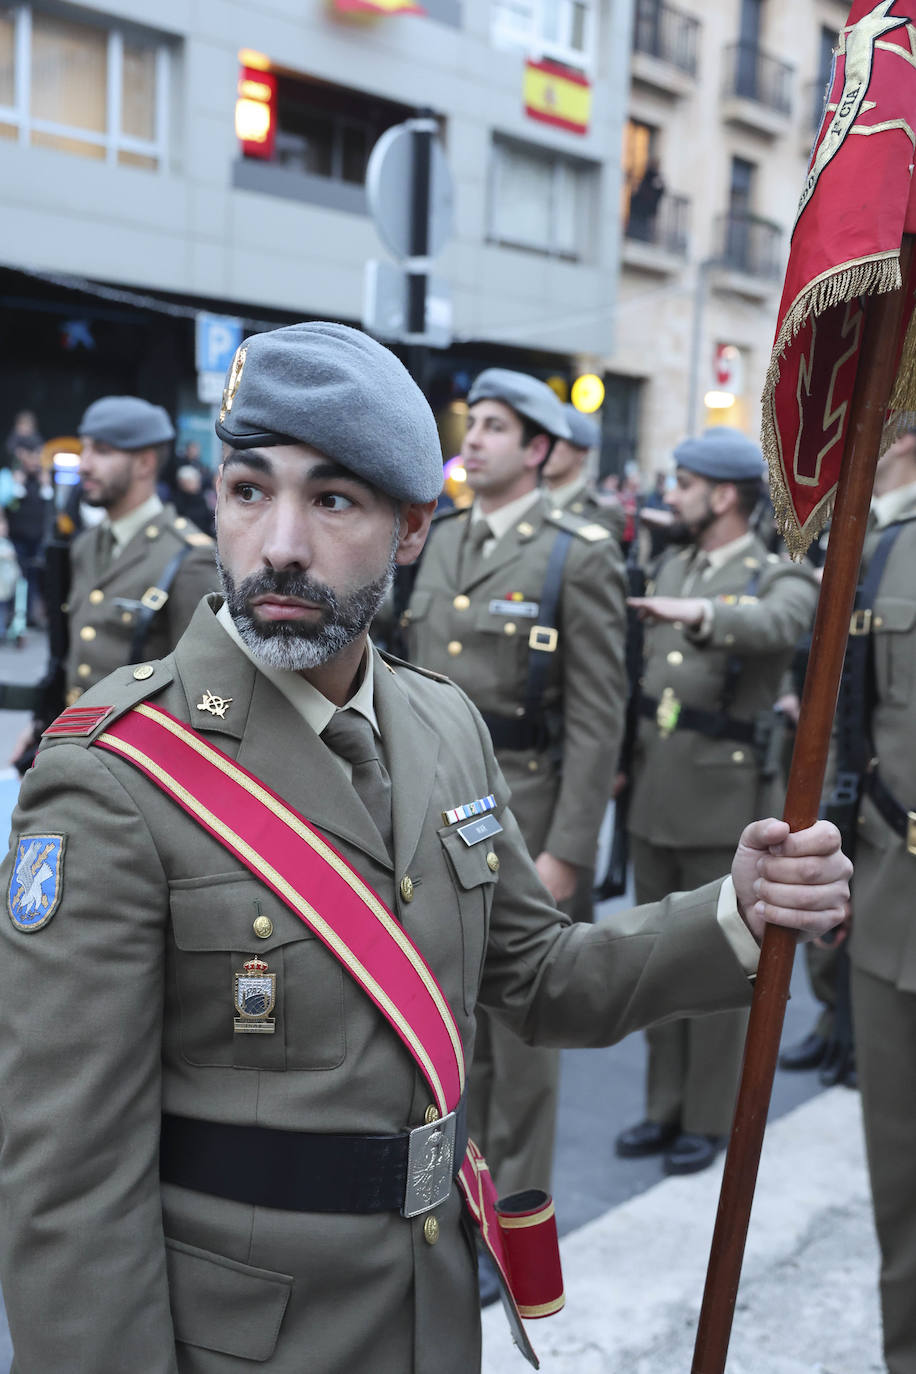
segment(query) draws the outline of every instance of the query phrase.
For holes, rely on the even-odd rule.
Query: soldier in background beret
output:
[[[545,494],[553,504],[588,521],[605,525],[620,546],[626,523],[626,514],[620,501],[609,493],[599,495],[595,489],[597,455],[601,442],[601,429],[597,420],[580,412],[572,405],[565,405],[564,410],[570,431],[569,439],[557,439],[543,469]]]
[[[249,1367],[275,1374],[472,1374],[480,1365],[480,1323],[470,1217],[454,1177],[466,1154],[462,1072],[472,1058],[478,997],[516,1034],[537,1042],[600,1044],[654,1017],[748,1001],[763,917],[754,888],[758,859],[782,841],[762,902],[794,893],[795,854],[820,855],[793,920],[819,931],[841,917],[849,868],[826,824],[792,837],[777,820],[749,830],[732,878],[600,926],[570,925],[547,900],[508,806],[508,791],[478,713],[455,684],[376,653],[366,631],[394,564],[416,558],[428,529],[442,472],[434,424],[424,399],[393,355],[353,329],[317,323],[257,336],[243,344],[228,378],[219,425],[226,447],[218,483],[217,536],[224,595],[204,599],[172,655],[114,672],[57,722],[24,782],[2,878],[8,898],[0,930],[0,1275],[19,1374],[232,1374]],[[725,934],[715,914],[729,910],[739,931]]]

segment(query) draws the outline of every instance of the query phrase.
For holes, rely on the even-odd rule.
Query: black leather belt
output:
[[[495,750],[524,750],[531,749],[542,751],[549,747],[549,733],[545,724],[542,720],[526,718],[504,717],[483,712],[483,718],[489,732]]]
[[[874,771],[865,775],[864,782],[865,788],[885,822],[899,835],[906,840],[909,851],[916,854],[916,812],[910,812],[899,803],[884,783],[877,772]]]
[[[408,1153],[411,1131],[388,1136],[302,1133],[263,1127],[211,1122],[164,1113],[160,1147],[160,1177],[164,1182],[242,1203],[290,1211],[329,1213],[370,1213],[402,1210],[408,1178]],[[462,1099],[457,1114],[452,1176],[457,1176],[467,1149],[467,1103]]]
[[[755,724],[734,717],[681,704],[679,708],[675,729],[693,730],[709,737],[735,740],[754,745],[757,735]],[[656,719],[659,704],[658,700],[647,696],[641,696],[639,705],[640,713],[649,718]]]

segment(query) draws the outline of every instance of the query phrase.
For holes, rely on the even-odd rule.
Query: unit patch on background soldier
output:
[[[23,932],[35,931],[47,925],[57,910],[63,892],[63,858],[66,837],[59,835],[23,835],[19,839],[8,892],[8,909],[13,925]]]

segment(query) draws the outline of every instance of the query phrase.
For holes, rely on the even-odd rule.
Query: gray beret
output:
[[[716,426],[705,430],[698,436],[684,440],[675,448],[673,456],[677,466],[717,482],[762,480],[764,473],[763,457],[760,447],[740,431],[729,426]]]
[[[335,323],[310,321],[255,335],[241,344],[228,374],[216,432],[231,448],[242,449],[297,443],[309,445],[397,500],[424,502],[438,498],[443,484],[442,452],[435,421],[425,397],[395,355],[362,331]]]
[[[175,431],[166,410],[137,397],[127,396],[108,396],[93,402],[83,416],[78,429],[79,435],[107,443],[115,448],[127,451],[136,450],[175,439]]]
[[[601,434],[600,426],[595,419],[577,410],[575,406],[567,404],[564,409],[571,435],[569,442],[577,447],[585,449],[595,448],[600,444]]]
[[[555,438],[570,439],[570,429],[564,413],[564,407],[552,389],[545,383],[527,374],[501,368],[491,368],[480,373],[474,381],[467,398],[469,406],[485,399],[496,399],[509,406],[519,414],[532,421]]]

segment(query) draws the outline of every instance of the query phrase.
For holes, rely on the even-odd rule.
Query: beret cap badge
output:
[[[231,411],[233,402],[238,391],[247,354],[247,348],[243,345],[238,348],[232,363],[223,394],[222,403],[219,417],[221,422],[225,421],[227,414]]]

